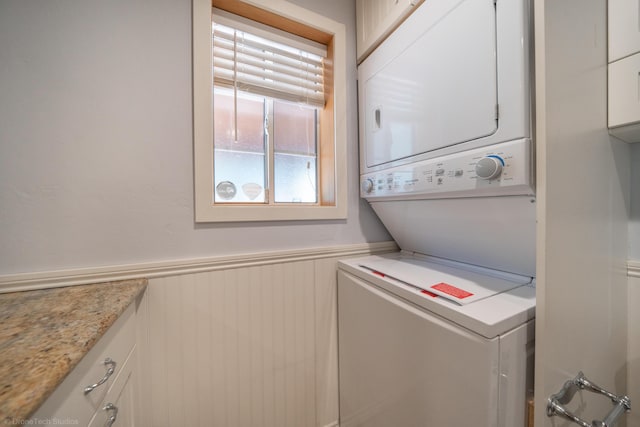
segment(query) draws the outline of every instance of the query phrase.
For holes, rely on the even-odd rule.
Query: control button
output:
[[[365,194],[369,194],[373,191],[374,187],[374,182],[370,179],[366,179],[362,181],[361,186],[362,192]]]
[[[443,176],[445,172],[445,170],[441,168],[435,171],[436,176]]]
[[[476,174],[479,178],[489,180],[496,178],[501,174],[504,161],[500,157],[491,155],[479,160],[476,164],[475,168]]]
[[[462,176],[463,174],[463,170],[461,169],[459,169],[455,171],[455,176],[458,177]]]

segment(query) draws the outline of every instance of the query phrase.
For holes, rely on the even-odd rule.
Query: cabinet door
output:
[[[357,55],[359,63],[367,55],[405,18],[420,1],[418,0],[356,0],[357,28]]]
[[[608,121],[609,127],[614,127],[631,124],[640,121],[640,53],[609,64],[608,83],[609,92]]]
[[[640,51],[640,0],[609,0],[608,5],[608,21],[609,43],[609,62],[612,62]]]

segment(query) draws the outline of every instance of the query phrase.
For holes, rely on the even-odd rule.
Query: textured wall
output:
[[[355,7],[352,1],[294,0],[348,26],[348,120],[349,218],[342,221],[196,225],[193,219],[191,55],[191,0],[112,0],[24,2],[17,0],[0,0],[0,213],[0,275],[74,268],[326,246],[388,240],[389,236],[367,205],[358,199],[357,126],[355,43]]]

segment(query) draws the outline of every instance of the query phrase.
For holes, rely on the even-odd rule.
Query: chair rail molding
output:
[[[347,257],[394,251],[398,249],[396,243],[392,241],[379,242],[279,251],[274,251],[225,256],[218,256],[203,258],[180,259],[145,263],[138,263],[98,267],[0,275],[0,293],[86,284],[140,278],[155,278],[219,270],[326,258]]]

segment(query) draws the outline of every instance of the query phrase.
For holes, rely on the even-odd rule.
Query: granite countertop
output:
[[[147,286],[146,278],[122,281],[0,294],[0,422],[8,423],[29,418],[55,389],[123,312]]]

